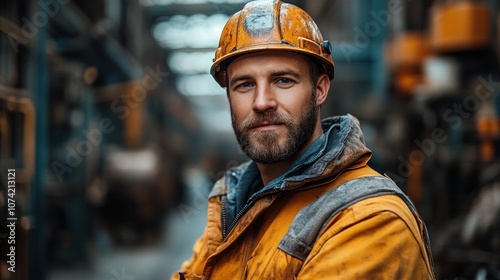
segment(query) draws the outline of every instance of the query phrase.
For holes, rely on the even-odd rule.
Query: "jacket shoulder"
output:
[[[347,181],[327,191],[316,200],[310,204],[302,208],[298,213],[291,224],[288,231],[283,238],[279,246],[280,249],[299,259],[304,261],[309,253],[319,234],[334,216],[354,204],[367,198],[385,195],[395,195],[401,197],[408,207],[414,208],[411,202],[395,184],[394,182],[382,176],[368,176]]]
[[[329,221],[313,246],[309,255],[305,261],[299,275],[299,279],[311,279],[323,274],[335,275],[334,279],[434,279],[434,275],[431,255],[427,249],[419,223],[413,216],[411,211],[399,197],[392,195],[383,195],[360,201],[347,208]],[[321,264],[328,259],[328,265]]]

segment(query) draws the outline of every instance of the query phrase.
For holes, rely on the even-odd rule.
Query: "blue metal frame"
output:
[[[45,198],[47,175],[49,171],[48,140],[48,135],[49,131],[48,127],[48,102],[49,98],[48,85],[48,64],[46,50],[48,35],[48,30],[47,25],[39,26],[37,36],[33,39],[32,49],[28,52],[27,83],[28,90],[33,93],[33,99],[36,110],[35,168],[34,175],[31,187],[29,191],[30,205],[29,213],[31,229],[29,233],[29,270],[28,268],[29,279],[36,280],[42,280],[46,278],[46,241],[44,228]],[[29,1],[29,9],[27,14],[34,14],[39,8],[35,1]]]

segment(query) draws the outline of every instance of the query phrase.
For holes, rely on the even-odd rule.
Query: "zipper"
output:
[[[225,195],[221,197],[221,205],[222,223],[222,230],[223,238],[224,240],[227,233],[226,232],[226,197]]]

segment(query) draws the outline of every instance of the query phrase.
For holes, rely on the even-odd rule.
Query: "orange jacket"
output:
[[[372,153],[363,144],[361,132],[351,117],[339,117],[324,120],[325,138],[316,153],[321,154],[307,164],[308,169],[293,168],[300,176],[294,176],[293,172],[280,179],[279,187],[261,190],[262,195],[250,197],[251,202],[233,219],[232,226],[227,226],[227,197],[234,182],[226,177],[217,182],[209,199],[207,225],[203,234],[195,244],[193,257],[183,264],[179,273],[172,275],[172,279],[395,279],[434,279],[431,255],[425,236],[425,226],[416,213],[397,195],[387,194],[364,199],[347,207],[326,221],[312,245],[308,246],[297,241],[299,247],[306,248],[308,253],[302,259],[283,250],[280,246],[291,225],[301,209],[314,202],[339,186],[363,178],[367,182],[381,176],[366,165]],[[234,169],[227,176],[235,175]]]

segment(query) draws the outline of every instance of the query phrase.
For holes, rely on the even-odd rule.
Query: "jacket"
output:
[[[263,187],[256,164],[250,161],[230,170],[215,185],[209,197],[207,225],[204,232],[195,244],[193,256],[181,266],[180,272],[172,275],[172,279],[401,279],[435,279],[430,248],[425,226],[410,201],[392,182],[369,167],[367,163],[372,153],[364,144],[363,135],[355,119],[348,115],[329,118],[322,121],[324,134],[314,142],[284,174]],[[369,190],[373,185],[391,186],[389,191],[365,196],[347,203],[342,202],[343,191],[350,190],[354,194],[362,190]],[[344,207],[337,209],[329,209],[334,203]]]

